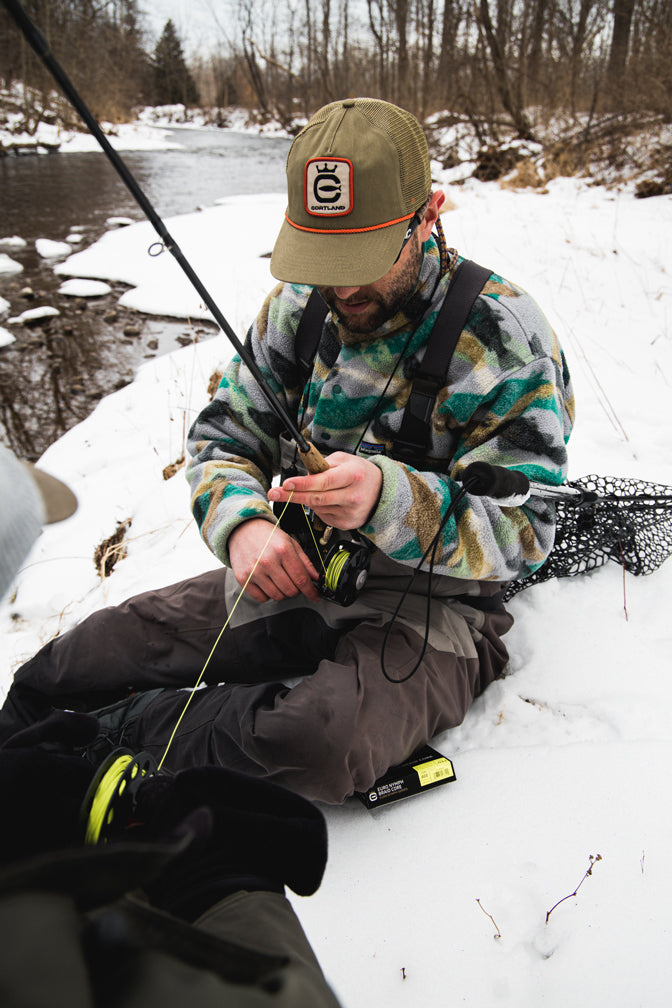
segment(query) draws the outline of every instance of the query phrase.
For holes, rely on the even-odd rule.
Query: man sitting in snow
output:
[[[214,763],[277,782],[311,799],[340,804],[437,734],[460,723],[472,702],[504,668],[508,655],[501,639],[513,622],[501,602],[504,584],[537,570],[550,550],[555,532],[552,505],[533,497],[520,507],[469,494],[459,498],[461,473],[475,460],[516,469],[541,482],[560,484],[566,476],[566,445],[573,419],[573,398],[562,350],[543,313],[526,292],[495,274],[486,275],[435,398],[413,380],[421,370],[439,312],[462,260],[444,241],[439,215],[445,194],[432,190],[429,155],[421,126],[410,114],[386,102],[364,98],[339,101],[320,109],[293,142],[287,162],[288,209],[273,252],[270,271],[282,282],[269,294],[245,344],[284,407],[328,461],[327,472],[281,477],[281,424],[244,363],[234,357],[216,394],[190,431],[192,506],[203,537],[224,568],[104,610],[47,645],[17,673],[0,719],[5,734],[44,715],[53,706],[97,711],[102,730],[99,746],[123,744],[162,757],[185,706],[185,687],[195,684],[222,625],[228,625],[170,745],[165,766],[180,768]],[[358,530],[373,548],[369,577],[352,604],[343,608],[318,592],[319,562],[297,538],[271,523],[289,497],[338,533]],[[317,323],[319,342],[314,363],[302,366],[295,341],[313,287],[330,309]],[[401,418],[415,415],[411,445]]]

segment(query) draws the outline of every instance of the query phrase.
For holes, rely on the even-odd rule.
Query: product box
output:
[[[422,793],[436,787],[456,780],[452,762],[430,746],[424,746],[401,764],[390,768],[387,772],[376,781],[372,788],[365,792],[356,792],[357,796],[369,810]]]

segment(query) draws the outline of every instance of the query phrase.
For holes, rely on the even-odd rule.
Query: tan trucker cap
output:
[[[318,111],[292,142],[287,161],[288,207],[271,258],[271,272],[277,280],[321,286],[360,286],[379,280],[393,265],[401,249],[410,220],[430,195],[431,175],[427,143],[419,121],[406,110],[385,101],[369,98],[350,98],[328,104]]]

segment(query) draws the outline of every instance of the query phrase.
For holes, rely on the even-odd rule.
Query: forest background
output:
[[[130,122],[142,106],[175,104],[207,111],[209,123],[226,126],[229,109],[247,109],[251,121],[277,123],[292,135],[320,105],[337,98],[363,94],[393,101],[413,111],[431,132],[453,125],[464,127],[478,147],[477,168],[484,180],[499,177],[512,169],[520,156],[520,142],[543,147],[543,179],[533,170],[528,184],[538,184],[554,176],[587,173],[596,162],[647,175],[637,194],[652,195],[672,191],[672,148],[669,142],[638,144],[639,137],[670,136],[659,127],[672,121],[672,2],[663,0],[208,0],[211,28],[207,45],[188,52],[172,20],[167,21],[157,41],[147,29],[148,8],[136,0],[26,0],[24,5],[99,121]],[[0,12],[0,79],[7,115],[22,111],[20,129],[31,133],[46,119],[72,129],[77,117],[54,92],[50,78],[2,8]],[[444,168],[459,160],[457,149],[444,146],[439,155]]]

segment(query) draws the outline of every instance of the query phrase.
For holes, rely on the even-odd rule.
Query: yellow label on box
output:
[[[454,776],[453,766],[450,760],[443,757],[413,767],[419,776],[421,786],[424,787],[437,782]]]

